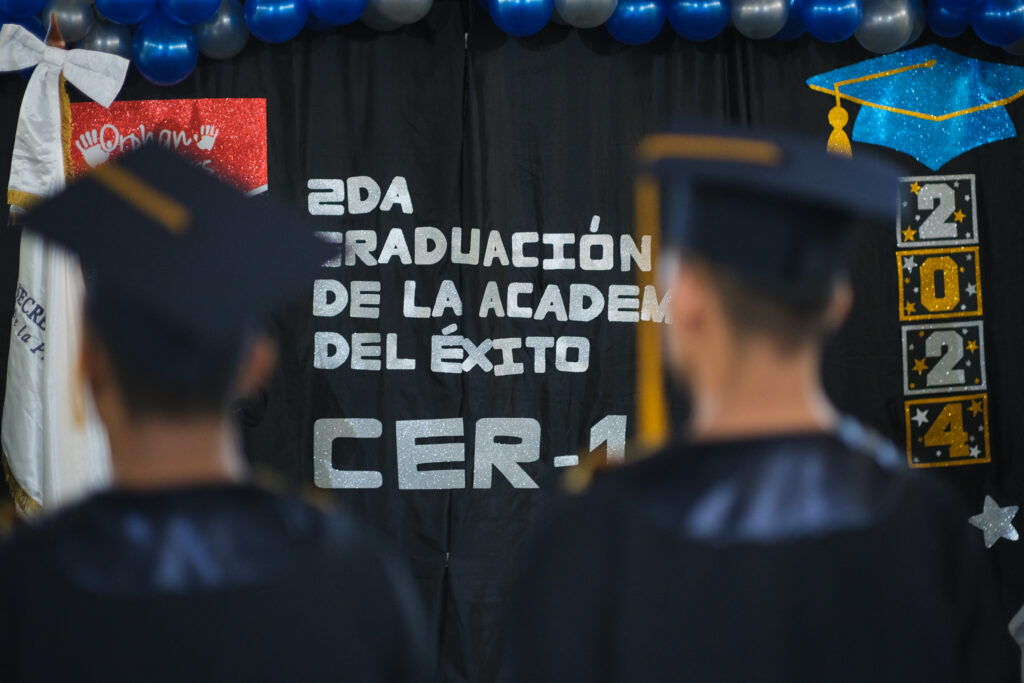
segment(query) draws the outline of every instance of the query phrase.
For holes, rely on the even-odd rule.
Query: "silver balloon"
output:
[[[788,0],[734,0],[731,9],[731,17],[733,25],[743,35],[752,39],[766,39],[772,37],[781,30],[786,23],[789,16],[790,4]]]
[[[114,54],[129,59],[131,58],[132,44],[132,35],[130,27],[97,19],[89,33],[85,37],[77,46],[83,49]]]
[[[414,23],[425,17],[433,5],[433,0],[370,0],[363,17],[365,22],[367,14],[373,14],[389,23],[400,26]]]
[[[927,16],[923,0],[910,0],[914,21],[911,36],[903,47],[908,47],[919,39],[922,35],[927,25]]]
[[[881,54],[892,52],[904,46],[913,35],[915,18],[914,8],[910,0],[862,0],[862,21],[855,34],[857,41],[868,51]]]
[[[615,12],[619,0],[555,0],[555,13],[567,24],[582,29],[595,28],[602,25]]]
[[[199,49],[204,55],[216,59],[226,59],[237,55],[245,46],[250,35],[245,20],[242,6],[238,0],[221,0],[217,13],[209,20],[193,27]]]
[[[69,43],[81,40],[88,34],[92,27],[95,19],[90,0],[49,0],[44,6],[41,18],[44,26],[49,26],[50,14],[55,14],[63,38]]]
[[[401,25],[383,17],[375,6],[375,3],[370,2],[367,6],[360,20],[369,27],[374,30],[384,32],[393,31],[402,27]]]

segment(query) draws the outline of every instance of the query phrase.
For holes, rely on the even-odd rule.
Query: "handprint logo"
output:
[[[106,162],[109,158],[109,152],[101,142],[99,131],[95,130],[84,132],[75,143],[82,154],[87,164],[91,167],[96,167]]]
[[[201,138],[196,145],[199,150],[210,151],[213,147],[219,134],[219,130],[216,126],[204,124],[200,128]]]

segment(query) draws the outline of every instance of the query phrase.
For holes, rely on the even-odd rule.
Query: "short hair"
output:
[[[163,351],[159,360],[142,356],[147,350],[119,343],[124,325],[154,325],[137,310],[87,295],[85,310],[86,331],[93,343],[97,343],[105,355],[129,416],[133,419],[156,417],[179,419],[218,415],[227,412],[235,391],[245,345],[241,339],[232,348],[212,349],[164,327],[151,330],[164,341]],[[168,335],[176,335],[171,346],[173,353],[168,352]]]
[[[825,316],[838,286],[844,280],[843,276],[818,282],[787,286],[775,284],[753,282],[737,270],[717,265],[697,256],[684,256],[684,261],[688,267],[696,266],[707,275],[709,282],[720,298],[724,315],[740,341],[757,336],[771,340],[781,353],[791,353],[809,344],[821,342],[828,332]]]

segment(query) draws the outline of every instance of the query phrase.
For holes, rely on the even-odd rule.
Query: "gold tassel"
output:
[[[826,150],[830,153],[848,157],[852,157],[852,151],[850,139],[843,129],[849,120],[848,112],[842,106],[838,91],[836,93],[836,106],[831,109],[828,114],[828,120],[833,129],[829,137]]]
[[[662,446],[669,437],[668,412],[662,362],[661,327],[652,321],[638,323],[636,328],[637,378],[637,438],[643,450],[650,451]],[[649,234],[651,238],[652,256],[657,259],[660,239],[660,195],[658,181],[651,176],[639,176],[635,183],[636,227],[638,235]],[[654,285],[653,272],[640,270],[637,279],[642,292],[647,285]]]

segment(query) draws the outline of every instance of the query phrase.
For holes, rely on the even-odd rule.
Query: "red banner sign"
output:
[[[74,176],[79,174],[112,158],[145,144],[160,144],[193,159],[197,165],[222,178],[231,181],[247,194],[257,194],[267,190],[267,145],[266,100],[252,98],[211,98],[200,99],[117,101],[108,110],[93,102],[72,103],[72,133],[71,156]]]

